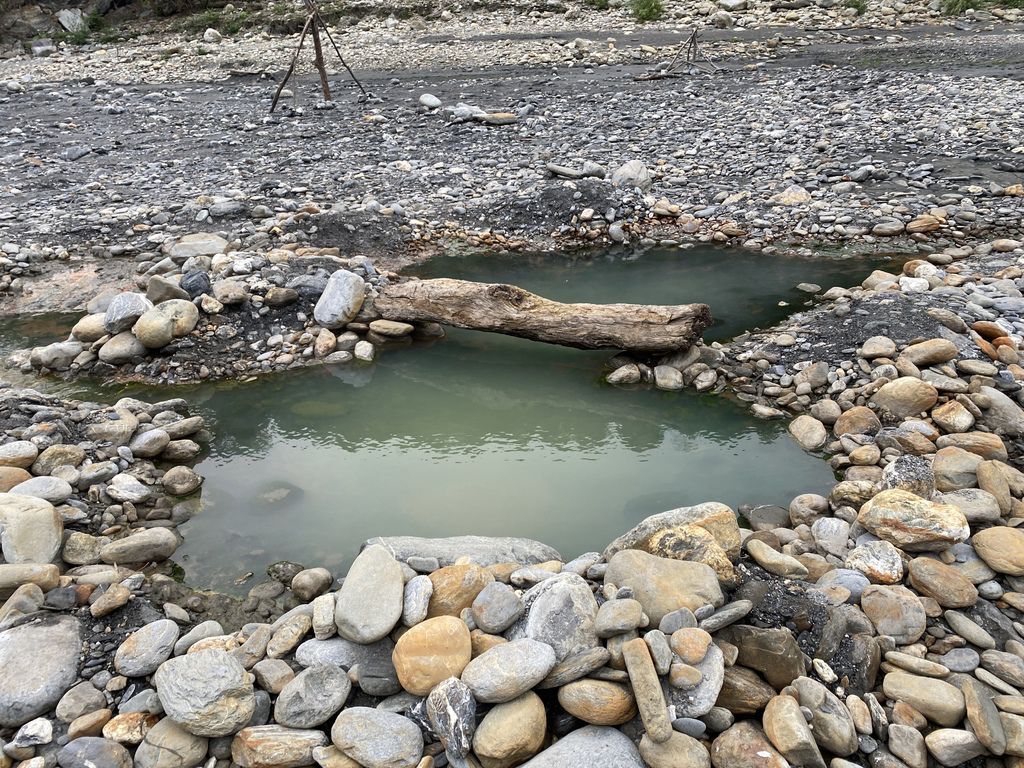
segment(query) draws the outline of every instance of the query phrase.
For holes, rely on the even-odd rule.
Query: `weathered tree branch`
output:
[[[435,322],[461,328],[494,332],[555,344],[585,349],[619,349],[633,352],[662,353],[689,347],[712,322],[708,305],[566,304],[544,298],[512,285],[483,283],[443,278],[408,281],[385,286],[375,300],[375,307],[385,319],[412,322]]]

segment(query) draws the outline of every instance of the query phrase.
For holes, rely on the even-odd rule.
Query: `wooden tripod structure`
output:
[[[284,88],[294,71],[307,36],[312,36],[314,51],[314,64],[319,74],[324,102],[332,101],[326,70],[320,33],[322,31],[327,38],[345,69],[361,91],[360,102],[367,100],[370,96],[347,63],[341,53],[320,13],[315,0],[304,0],[308,13],[298,44],[290,64],[273,98],[270,113],[274,112]]]

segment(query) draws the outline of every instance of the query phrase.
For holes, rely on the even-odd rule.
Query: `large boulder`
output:
[[[576,574],[562,573],[541,582],[527,591],[523,597],[526,612],[506,633],[507,639],[528,638],[546,643],[554,649],[558,661],[598,645],[595,624],[598,605],[587,582]]]
[[[589,725],[572,732],[559,740],[553,745],[522,765],[521,768],[620,768],[647,768],[632,740],[616,728],[612,727]]]
[[[85,348],[79,341],[64,341],[53,343],[45,346],[32,348],[29,360],[34,368],[44,368],[56,371],[63,371],[69,369],[75,359]]]
[[[404,595],[404,576],[402,568],[388,550],[381,546],[370,546],[363,550],[355,559],[336,598],[335,617],[339,633],[345,639],[364,644],[376,642],[389,634],[401,618]]]
[[[681,608],[697,609],[705,605],[720,606],[725,602],[715,570],[703,563],[674,560],[661,557],[637,550],[626,549],[618,552],[609,560],[604,579],[605,583],[632,589],[635,597],[642,605],[652,624],[656,627],[665,615]]]
[[[415,768],[421,759],[423,751],[423,738],[419,728],[413,721],[398,714],[367,707],[350,707],[340,713],[331,730],[331,741],[344,755],[365,768]]]
[[[115,366],[138,361],[146,357],[146,347],[128,330],[115,335],[103,344],[98,353],[99,361]]]
[[[45,615],[0,633],[0,727],[15,728],[52,709],[77,680],[79,656],[82,651],[80,626],[78,620],[69,616]]]
[[[252,717],[256,704],[253,686],[248,673],[236,658],[225,651],[211,649],[198,651],[170,659],[161,665],[153,677],[159,699],[167,715],[182,728],[196,736],[215,737],[231,735],[246,725]]]
[[[153,303],[142,294],[131,292],[123,292],[118,294],[110,301],[104,316],[104,326],[108,334],[116,335],[129,330],[144,313],[153,308]]]
[[[3,555],[7,563],[50,563],[61,549],[64,531],[62,519],[54,506],[47,501],[29,496],[6,493],[0,493],[0,539]]]
[[[880,492],[862,506],[857,520],[862,526],[875,535],[908,552],[939,551],[947,549],[954,544],[964,541],[971,535],[968,521],[961,510],[954,506],[930,501],[905,491],[892,489]]]
[[[314,309],[314,318],[319,325],[332,330],[341,328],[353,320],[361,308],[365,297],[365,283],[361,277],[347,270],[337,270],[331,275],[323,292]]]
[[[199,316],[198,308],[190,301],[183,299],[172,299],[161,303],[142,314],[132,328],[132,332],[147,349],[159,349],[169,344],[172,340],[186,335],[192,331],[198,322]]]
[[[897,421],[919,415],[934,406],[938,398],[938,393],[934,386],[920,379],[912,377],[901,377],[885,384],[872,396],[871,401],[883,414]]]
[[[606,560],[623,549],[638,549],[664,558],[702,562],[713,568],[721,581],[731,582],[735,575],[731,561],[738,557],[740,549],[740,536],[736,513],[726,505],[715,502],[708,502],[689,507],[684,507],[653,515],[645,519],[629,531],[616,539],[605,549],[604,556]]]

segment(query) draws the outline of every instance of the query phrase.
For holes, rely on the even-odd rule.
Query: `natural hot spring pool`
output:
[[[521,535],[543,540],[569,556],[602,547],[646,515],[711,499],[731,504],[786,504],[796,493],[825,491],[833,477],[825,462],[801,451],[779,423],[760,423],[729,399],[686,392],[622,391],[601,383],[600,372],[608,353],[580,352],[489,334],[455,331],[439,343],[385,351],[374,365],[307,369],[243,384],[231,382],[170,391],[130,390],[142,397],[184,396],[209,419],[217,438],[197,470],[206,477],[202,511],[181,529],[186,541],[176,555],[190,583],[231,590],[233,579],[282,558],[343,572],[363,540],[376,535]],[[797,259],[707,248],[650,251],[641,255],[441,258],[419,268],[417,273],[516,283],[558,300],[661,302],[709,301],[718,321],[708,338],[725,338],[751,327],[773,323],[792,310],[777,303],[806,301],[795,284],[852,285],[883,262],[876,260]],[[8,330],[8,338],[29,326],[23,319]]]

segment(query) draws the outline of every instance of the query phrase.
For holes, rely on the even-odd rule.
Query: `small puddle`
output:
[[[238,592],[232,580],[282,558],[343,572],[364,540],[375,535],[515,535],[540,539],[568,556],[599,549],[649,514],[705,501],[786,505],[795,493],[827,491],[834,478],[825,462],[800,450],[779,422],[758,422],[730,399],[688,392],[624,391],[603,384],[600,373],[609,353],[576,351],[497,335],[455,330],[441,342],[385,351],[374,365],[305,369],[244,384],[228,382],[171,390],[132,388],[126,392],[149,400],[181,395],[209,419],[216,438],[197,470],[206,477],[202,511],[181,529],[186,541],[176,555],[190,584]],[[806,297],[794,284],[853,285],[883,260],[796,259],[706,248],[586,257],[444,257],[419,266],[415,273],[518,284],[554,299],[658,303],[709,302],[718,321],[707,337],[716,340],[781,319]],[[9,320],[2,333],[4,346],[52,340],[72,324],[65,318]],[[66,395],[111,400],[120,393],[77,385],[34,383]]]

